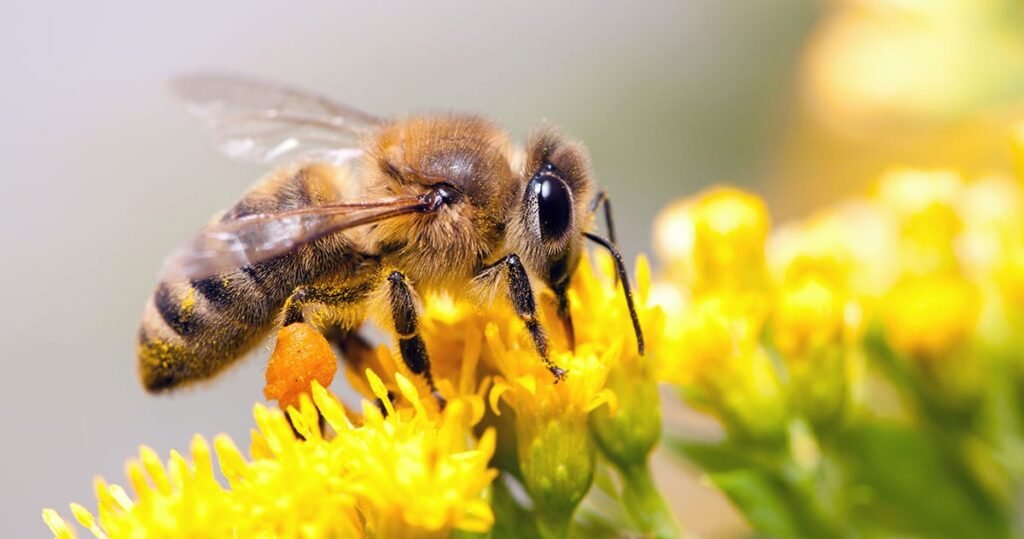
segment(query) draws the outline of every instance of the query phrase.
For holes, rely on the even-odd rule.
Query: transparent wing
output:
[[[174,251],[166,260],[162,274],[162,278],[195,280],[225,273],[280,256],[322,237],[351,228],[403,215],[436,210],[436,203],[426,196],[399,197],[373,202],[328,205],[290,210],[274,213],[256,214],[209,225]]]
[[[302,158],[339,164],[359,154],[360,137],[382,123],[382,119],[315,94],[281,85],[228,74],[198,73],[177,78],[171,82],[172,92],[186,103],[187,110],[205,122],[215,135],[219,149],[229,157],[261,163],[274,163]]]

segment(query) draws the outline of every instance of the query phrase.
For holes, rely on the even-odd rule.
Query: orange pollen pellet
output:
[[[266,385],[264,389],[264,396],[269,400],[276,400],[282,409],[292,406],[298,407],[300,394],[309,393],[312,381],[315,380],[325,387],[329,386],[338,368],[335,355],[329,344],[322,334],[311,326],[304,323],[295,323],[284,327],[279,330],[275,347],[265,372]]]

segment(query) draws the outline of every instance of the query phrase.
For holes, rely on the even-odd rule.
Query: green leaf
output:
[[[815,535],[804,529],[814,526],[806,526],[797,521],[797,517],[802,511],[797,510],[788,503],[785,485],[769,475],[752,469],[711,474],[707,477],[718,488],[723,491],[743,514],[755,529],[772,537],[810,537]]]
[[[747,468],[753,465],[753,461],[748,454],[726,443],[717,443],[697,442],[674,436],[666,435],[664,445],[671,451],[698,466],[704,471],[709,473],[730,471]]]
[[[727,496],[757,531],[772,537],[788,538],[833,537],[837,535],[828,522],[816,513],[815,505],[805,492],[806,486],[796,482],[783,454],[778,453],[779,448],[743,447],[726,442],[714,444],[694,442],[678,438],[671,438],[666,441],[667,447],[694,463],[707,473],[707,479]]]
[[[941,538],[978,537],[1005,537],[1009,535],[1006,518],[991,498],[981,489],[960,460],[954,458],[939,440],[903,426],[876,423],[857,426],[844,433],[833,447],[841,456],[848,474],[847,491],[862,493],[861,503],[852,508],[852,517],[865,530],[884,531],[886,535],[903,534]]]

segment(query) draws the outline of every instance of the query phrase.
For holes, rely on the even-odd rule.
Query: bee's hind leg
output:
[[[376,353],[372,344],[356,329],[351,329],[339,324],[332,324],[324,328],[322,332],[327,340],[337,351],[347,365],[356,372],[363,372],[372,362]],[[374,401],[381,413],[386,415],[386,408],[382,399],[378,398]],[[393,405],[397,397],[392,391],[388,391],[387,397]]]
[[[490,272],[504,270],[507,278],[509,298],[517,315],[524,323],[532,338],[534,345],[544,364],[554,377],[556,383],[565,377],[566,371],[555,364],[548,355],[548,345],[547,338],[537,318],[536,302],[529,277],[518,255],[510,254],[487,266],[480,272],[481,276]]]
[[[318,305],[333,307],[352,307],[364,301],[372,287],[372,281],[349,286],[315,285],[303,285],[295,288],[284,304],[284,326],[306,322],[305,310],[307,306]],[[343,357],[358,368],[373,351],[369,343],[358,333],[357,328],[347,328],[340,325],[319,328],[326,339],[338,349]],[[325,429],[325,418],[321,415],[319,419],[321,430]],[[293,426],[293,430],[298,436],[298,432]],[[378,403],[382,409],[384,404]]]
[[[392,271],[388,277],[388,292],[394,325],[398,337],[399,349],[404,362],[413,373],[423,376],[441,408],[445,407],[446,401],[437,389],[431,372],[429,359],[425,345],[419,333],[416,305],[413,293],[404,274],[398,271]]]
[[[296,323],[305,322],[305,308],[311,305],[318,305],[330,307],[353,307],[364,301],[372,290],[373,283],[368,281],[352,285],[302,285],[295,288],[284,304],[284,326]]]

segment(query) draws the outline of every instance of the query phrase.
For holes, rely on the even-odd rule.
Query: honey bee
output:
[[[582,253],[584,237],[611,251],[633,323],[638,350],[643,355],[644,341],[622,259],[615,245],[609,198],[596,188],[585,147],[545,127],[532,133],[524,149],[516,146],[505,131],[482,117],[467,115],[425,115],[396,120],[382,119],[305,91],[230,75],[200,74],[174,80],[171,88],[216,135],[220,148],[228,157],[279,166],[167,258],[161,280],[146,305],[138,335],[137,353],[142,384],[153,393],[212,377],[253,347],[274,327],[313,320],[344,339],[359,339],[358,330],[371,313],[386,313],[370,318],[395,332],[399,353],[411,372],[423,377],[442,404],[431,374],[429,355],[417,328],[418,297],[433,291],[485,303],[501,291],[524,324],[538,355],[557,382],[567,374],[549,358],[548,338],[537,317],[536,283],[552,290],[570,345],[574,342],[567,288]],[[592,232],[598,208],[604,209],[608,239]]]

